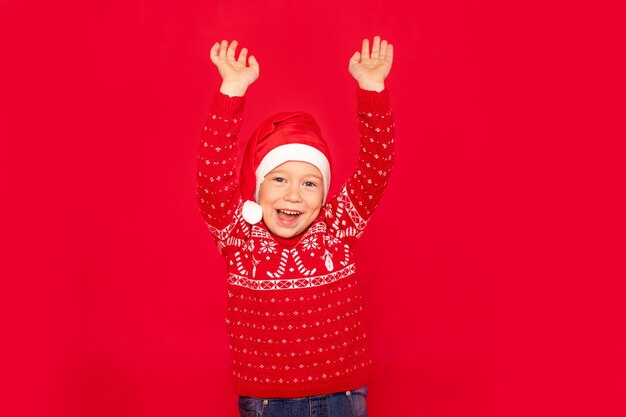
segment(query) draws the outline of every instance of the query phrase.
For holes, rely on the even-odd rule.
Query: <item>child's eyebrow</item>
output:
[[[320,175],[313,173],[309,173],[304,175],[303,174],[303,178],[308,178],[312,177],[321,181],[323,181],[323,177],[320,176]]]
[[[278,169],[266,174],[269,175],[273,175],[275,174],[284,175],[289,173],[286,170]],[[320,180],[323,180],[323,177],[317,174],[313,173],[309,173],[302,176],[305,177],[312,177],[316,178]]]

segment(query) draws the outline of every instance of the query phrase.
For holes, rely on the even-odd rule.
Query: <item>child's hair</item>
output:
[[[244,219],[251,224],[258,223],[262,217],[261,207],[257,204],[260,185],[268,173],[281,164],[288,161],[301,161],[310,163],[319,169],[323,177],[324,195],[322,204],[324,204],[329,190],[331,177],[330,152],[327,144],[323,138],[318,124],[310,114],[303,112],[280,112],[268,118],[258,127],[249,140],[244,153],[239,180],[242,197],[245,201],[242,214]]]

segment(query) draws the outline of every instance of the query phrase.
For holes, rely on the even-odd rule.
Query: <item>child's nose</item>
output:
[[[292,202],[297,202],[301,201],[301,196],[299,187],[295,185],[291,185],[288,189],[284,197],[285,200]]]

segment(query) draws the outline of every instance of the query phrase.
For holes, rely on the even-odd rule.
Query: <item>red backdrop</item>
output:
[[[89,416],[235,416],[236,398],[229,383],[228,352],[224,321],[226,290],[224,267],[196,207],[194,179],[198,136],[220,78],[207,56],[214,41],[237,39],[259,58],[262,76],[249,90],[243,138],[272,111],[301,109],[314,113],[333,148],[334,178],[346,179],[358,152],[354,86],[346,65],[363,38],[383,34],[397,49],[388,84],[397,124],[397,162],[388,190],[359,247],[375,372],[370,384],[370,416],[625,416],[626,399],[624,160],[623,10],[594,5],[454,1],[418,2],[351,0],[338,2],[125,0],[107,3],[1,1],[2,109],[0,121],[3,217],[3,296],[6,399],[0,405],[2,415]]]

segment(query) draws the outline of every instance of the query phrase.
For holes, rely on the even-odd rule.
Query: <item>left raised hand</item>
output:
[[[370,54],[369,39],[363,39],[361,52],[357,52],[350,58],[349,65],[349,71],[362,89],[379,92],[385,89],[384,82],[391,69],[393,60],[393,45],[388,43],[387,40],[381,40],[380,36],[375,36],[373,42],[371,53]]]

